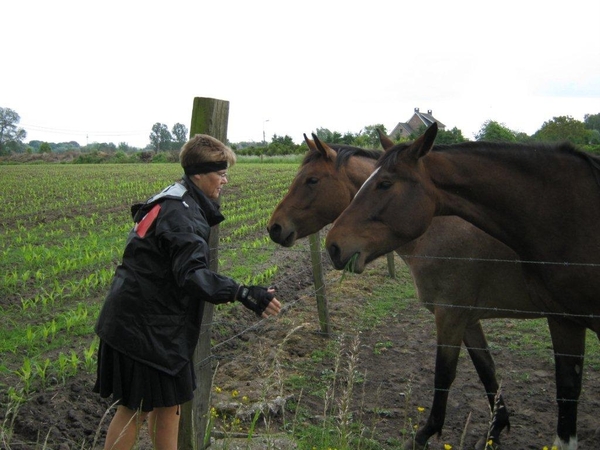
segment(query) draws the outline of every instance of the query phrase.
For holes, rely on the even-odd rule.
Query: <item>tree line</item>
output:
[[[94,143],[83,146],[74,141],[58,143],[51,143],[39,141],[30,141],[26,144],[26,131],[18,126],[20,119],[18,113],[9,108],[0,107],[0,156],[23,153],[60,153],[72,151],[89,155],[82,159],[83,162],[95,162],[94,155],[109,154],[125,159],[126,155],[137,154],[137,160],[168,161],[176,161],[178,151],[188,138],[188,128],[180,123],[175,123],[171,129],[165,124],[157,122],[152,127],[149,136],[149,144],[143,149],[130,146],[126,143]],[[568,116],[559,116],[547,121],[532,136],[512,130],[503,124],[490,120],[485,121],[475,136],[476,140],[503,142],[523,142],[542,141],[547,142],[568,141],[588,151],[600,153],[600,114],[585,114],[583,122]],[[275,156],[306,153],[307,149],[306,143],[295,144],[291,137],[274,134],[270,141],[228,143],[238,155],[261,156]],[[332,131],[326,128],[317,128],[315,133],[320,140],[330,143],[350,145],[365,148],[379,148],[378,128],[387,134],[386,128],[381,124],[367,125],[357,133]],[[458,143],[467,141],[460,130],[455,127],[449,130],[439,130],[436,141],[440,144]],[[409,136],[396,140],[397,142],[413,140],[424,132],[424,126]]]

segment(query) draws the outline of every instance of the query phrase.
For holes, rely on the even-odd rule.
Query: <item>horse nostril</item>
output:
[[[333,243],[329,245],[328,251],[330,256],[333,261],[338,261],[340,257],[341,252],[339,247],[334,243]]]
[[[270,236],[273,241],[278,242],[279,242],[282,230],[282,228],[280,225],[275,223],[271,227],[267,227]]]

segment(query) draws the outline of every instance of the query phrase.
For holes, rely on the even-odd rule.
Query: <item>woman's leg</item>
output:
[[[140,428],[148,413],[144,413],[137,410],[132,410],[124,406],[118,406],[115,414],[109,426],[107,433],[104,450],[128,450],[133,447],[137,440]]]
[[[179,406],[155,408],[148,414],[148,425],[150,434],[155,450],[177,450],[178,433],[180,416],[179,413]]]

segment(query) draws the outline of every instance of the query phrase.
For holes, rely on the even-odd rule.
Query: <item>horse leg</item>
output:
[[[490,428],[485,438],[485,443],[490,440],[496,444],[499,444],[501,431],[505,428],[510,429],[509,415],[503,400],[502,395],[498,393],[499,385],[496,378],[495,363],[490,351],[480,322],[478,321],[465,329],[463,341],[467,349],[481,381],[483,383],[493,416]]]
[[[455,317],[450,313],[442,310],[436,309],[435,313],[437,333],[437,344],[434,383],[434,396],[431,411],[426,424],[418,430],[413,440],[405,443],[404,449],[407,450],[427,448],[428,439],[435,434],[441,434],[444,423],[449,392],[451,385],[455,378],[458,361],[465,325],[459,317]]]
[[[558,410],[557,436],[553,445],[560,450],[577,450],[577,403],[581,391],[582,383],[586,328],[572,321],[554,317],[548,318],[548,322],[554,350],[556,386]]]

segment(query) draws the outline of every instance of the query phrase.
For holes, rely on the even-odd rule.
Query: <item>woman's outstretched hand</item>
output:
[[[259,286],[245,286],[241,285],[238,289],[237,298],[241,303],[261,317],[266,318],[270,316],[279,314],[281,308],[281,304],[275,297],[275,288],[271,287],[267,288]]]

